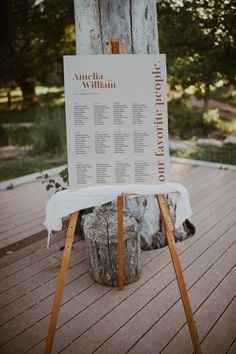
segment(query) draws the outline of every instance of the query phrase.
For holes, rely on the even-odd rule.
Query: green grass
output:
[[[208,147],[194,147],[193,149],[184,151],[171,151],[171,156],[179,157],[184,158],[198,160],[208,161],[221,163],[233,165],[236,165],[236,150],[235,146],[231,145],[227,145],[220,148],[218,147],[206,146]]]
[[[53,156],[47,155],[33,156],[29,156],[22,159],[12,160],[0,160],[0,181],[4,181],[10,179],[19,177],[24,175],[42,171],[46,169],[62,165],[67,163],[65,154],[61,155],[57,155]]]
[[[14,158],[4,159],[0,157],[0,181],[14,178],[28,174],[41,171],[53,167],[61,165],[66,163],[65,146],[66,148],[65,127],[64,96],[62,88],[54,88],[36,87],[37,99],[35,103],[25,107],[19,90],[12,91],[12,106],[10,110],[7,106],[7,101],[5,89],[0,89],[0,132],[1,137],[0,146],[6,146],[10,145],[17,146],[27,146],[30,152],[23,159],[20,155]],[[29,127],[22,127],[16,123],[34,123]],[[3,128],[2,124],[7,124]]]

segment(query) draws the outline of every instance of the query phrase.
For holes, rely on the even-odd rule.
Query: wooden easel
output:
[[[183,274],[177,251],[173,232],[174,228],[165,195],[156,195],[157,201],[159,207],[162,221],[166,235],[171,256],[182,300],[183,305],[189,328],[195,353],[202,354],[202,352],[195,324],[189,299]],[[75,229],[79,213],[78,210],[70,215],[70,220],[66,236],[66,240],[64,252],[59,275],[52,310],[44,354],[51,354],[53,343],[60,306],[63,293],[65,280],[68,268],[72,245],[73,244]],[[124,194],[117,197],[117,224],[118,246],[118,286],[121,291],[123,288],[123,216]],[[122,54],[124,53],[121,42],[119,38],[111,38],[108,45],[108,54]]]

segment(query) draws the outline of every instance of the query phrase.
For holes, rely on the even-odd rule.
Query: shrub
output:
[[[195,136],[200,137],[208,136],[209,134],[218,132],[218,135],[223,135],[224,133],[233,131],[235,127],[235,121],[225,121],[221,119],[219,114],[218,109],[212,109],[205,112],[201,108],[187,106],[181,99],[177,99],[169,102],[168,106],[169,114],[169,130],[170,136],[174,137],[178,137],[184,139],[189,139]]]
[[[45,110],[40,113],[35,124],[34,133],[34,150],[38,153],[42,153],[46,152],[51,153],[61,153],[65,150],[66,144],[66,137],[65,118],[64,109],[61,107],[55,107],[53,108],[49,108],[46,112]]]
[[[4,146],[8,145],[8,137],[6,129],[0,124],[0,146]]]
[[[209,130],[214,130],[218,128],[220,118],[218,109],[211,109],[206,112],[203,113],[203,122],[206,127],[208,127]]]
[[[185,139],[189,139],[195,135],[199,135],[204,133],[204,127],[202,119],[202,111],[199,109],[194,107],[190,107],[183,103],[181,99],[177,99],[169,102],[168,106],[169,116],[169,132],[171,136]]]
[[[13,123],[3,127],[0,123],[0,135],[1,137],[0,142],[0,146],[14,145],[15,146],[28,146],[32,145],[33,141],[32,134],[32,127],[22,126]]]
[[[30,123],[35,121],[40,110],[40,108],[35,105],[31,106],[22,108],[12,108],[11,110],[7,109],[6,110],[4,106],[0,106],[0,123],[4,124],[17,123]]]

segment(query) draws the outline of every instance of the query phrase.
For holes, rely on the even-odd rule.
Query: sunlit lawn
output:
[[[171,155],[174,156],[183,158],[199,160],[215,162],[221,163],[228,164],[236,165],[236,149],[234,145],[226,145],[222,147],[205,146],[200,147],[200,146],[192,148],[191,150],[177,151],[171,151]]]

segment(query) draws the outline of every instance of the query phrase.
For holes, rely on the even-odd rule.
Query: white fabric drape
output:
[[[62,218],[76,211],[104,204],[113,200],[119,195],[124,194],[131,194],[128,198],[132,198],[135,195],[152,195],[173,193],[177,192],[176,203],[176,214],[175,227],[177,228],[188,218],[192,215],[191,207],[190,206],[188,193],[186,189],[182,184],[176,183],[164,183],[166,184],[154,185],[138,185],[134,184],[128,185],[114,185],[90,187],[82,189],[76,192],[71,192],[68,190],[58,192],[51,197],[46,206],[46,217],[44,225],[46,226],[49,234],[49,243],[51,231],[60,231],[62,227]]]

